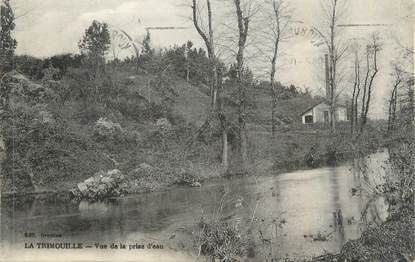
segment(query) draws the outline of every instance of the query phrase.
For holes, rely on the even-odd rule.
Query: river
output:
[[[384,170],[382,166],[387,154],[383,152],[374,154],[364,159],[365,172],[355,166],[363,160],[356,160],[344,165],[258,177],[253,176],[213,180],[205,183],[199,188],[175,187],[167,191],[133,195],[100,203],[74,202],[56,197],[34,197],[30,199],[3,199],[1,209],[1,244],[3,259],[18,256],[20,260],[56,261],[60,258],[83,261],[88,257],[94,257],[102,261],[114,261],[123,257],[123,261],[194,261],[192,230],[202,217],[206,220],[214,214],[222,199],[223,209],[220,213],[221,219],[242,227],[252,223],[257,223],[260,229],[274,239],[272,243],[274,255],[281,258],[286,256],[300,258],[320,255],[326,252],[338,252],[347,240],[358,238],[368,223],[379,223],[387,217],[387,206],[381,199],[372,203],[368,209],[368,220],[361,219],[361,215],[367,206],[367,198],[363,195],[354,193],[354,189],[362,185],[362,179],[368,183],[376,183]],[[24,248],[25,243],[60,242],[83,243],[84,248],[79,250],[53,250]],[[271,233],[273,223],[279,223],[277,237]],[[60,237],[41,237],[41,233],[63,235]],[[97,252],[95,243],[108,247]],[[120,243],[126,244],[126,250],[120,250]],[[150,243],[156,244],[150,250],[146,245]],[[261,261],[260,254],[251,260]],[[117,245],[118,249],[110,249],[113,243]],[[36,237],[30,237],[29,233],[34,233]],[[51,252],[55,257],[50,260]]]

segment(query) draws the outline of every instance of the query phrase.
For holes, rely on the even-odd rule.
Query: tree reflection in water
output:
[[[360,228],[363,232],[369,227],[373,225],[380,225],[387,217],[400,212],[404,208],[413,207],[414,169],[414,162],[413,145],[402,143],[375,155],[376,157],[360,157],[353,160],[353,175],[355,186],[353,193],[361,199],[361,203],[365,203],[361,210]],[[387,210],[386,214],[381,211]],[[380,208],[385,205],[387,208]],[[377,164],[380,168],[375,168]]]

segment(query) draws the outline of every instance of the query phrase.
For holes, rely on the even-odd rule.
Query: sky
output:
[[[190,20],[191,10],[189,4],[190,0],[27,0],[12,0],[17,18],[15,37],[18,42],[17,54],[26,54],[38,57],[45,57],[57,54],[78,52],[78,43],[87,27],[95,20],[107,22],[113,30],[123,29],[137,41],[141,41],[146,32],[144,27],[159,26],[187,27],[186,29],[155,31],[151,31],[153,45],[157,47],[167,47],[177,44],[182,44],[189,40],[193,41],[197,47],[204,47]],[[379,32],[383,38],[384,46],[379,58],[381,71],[376,81],[376,90],[372,106],[371,117],[380,118],[385,116],[386,98],[391,87],[390,70],[390,63],[398,53],[395,38],[406,45],[413,45],[413,22],[405,17],[412,12],[409,7],[411,0],[342,0],[348,2],[344,23],[349,24],[388,24],[381,27],[356,27],[346,28],[344,32],[345,39],[366,38],[375,30]],[[281,46],[282,51],[278,66],[278,80],[285,84],[294,84],[302,88],[308,88],[314,94],[322,95],[324,82],[322,81],[323,65],[321,59],[324,55],[324,48],[314,46],[308,36],[293,36]],[[321,0],[289,0],[293,19],[303,21],[302,27],[319,26],[318,21],[321,16]],[[213,11],[219,38],[227,36],[236,37],[235,31],[227,30],[234,25],[232,4],[227,0],[213,0]],[[256,72],[259,77],[267,75],[268,64],[264,54],[266,48],[257,47],[248,52],[249,61],[247,62]],[[232,62],[232,53],[225,51],[221,53],[226,61]],[[133,55],[132,50],[122,51],[118,50],[117,56]],[[253,41],[257,39],[255,35],[260,29],[260,25],[252,28]],[[267,0],[255,0],[265,5]],[[347,93],[351,90],[346,86],[343,93]]]

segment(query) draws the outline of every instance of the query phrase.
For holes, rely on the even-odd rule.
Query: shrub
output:
[[[201,230],[199,238],[199,242],[201,254],[212,258],[213,259],[218,259],[225,262],[235,261],[236,259],[241,257],[245,255],[247,248],[247,241],[242,236],[238,228],[234,225],[224,222],[215,222],[205,223],[203,221],[199,223],[199,227]]]
[[[112,122],[113,121],[108,120],[105,118],[99,118],[96,122],[94,128],[94,136],[97,141],[105,141],[112,140],[121,141],[122,139],[123,134],[123,130],[120,124]]]
[[[89,103],[87,104],[81,104],[78,109],[79,109],[75,116],[76,119],[83,124],[86,124],[97,121],[101,116],[106,114],[106,110],[104,106],[100,104],[96,103]]]

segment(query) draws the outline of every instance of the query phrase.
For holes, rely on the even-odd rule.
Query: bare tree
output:
[[[245,120],[246,114],[245,112],[246,108],[246,87],[244,81],[244,57],[252,15],[254,14],[255,5],[254,1],[248,0],[233,0],[234,6],[235,6],[238,29],[238,44],[236,58],[237,76],[238,94],[239,98],[238,117],[239,132],[240,142],[240,149],[242,161],[242,167],[244,172],[248,171],[247,170],[248,160],[248,155],[247,148],[248,144],[247,140],[246,119]]]
[[[215,51],[214,35],[212,11],[212,6],[210,0],[206,0],[207,14],[206,13],[208,28],[207,30],[203,29],[200,21],[202,18],[202,9],[200,3],[201,1],[196,0],[192,0],[192,18],[194,26],[200,36],[203,40],[205,44],[207,51],[210,63],[210,87],[211,101],[212,111],[216,111],[221,127],[223,147],[222,150],[222,165],[224,172],[227,172],[228,166],[228,148],[227,127],[225,114],[223,112],[223,99],[217,97],[221,95],[222,85],[222,75],[221,71],[218,78],[218,70],[217,59]],[[220,89],[218,93],[218,85]],[[216,105],[218,101],[220,105]]]
[[[363,95],[361,105],[360,127],[360,129],[362,125],[362,121],[364,114],[364,113],[366,110],[366,101],[367,91],[367,87],[370,71],[370,55],[369,46],[366,46],[366,51],[365,55],[366,59],[366,69],[365,78],[363,86]]]
[[[402,71],[399,67],[399,66],[395,64],[394,67],[394,72],[395,80],[389,101],[388,118],[388,133],[389,133],[394,129],[394,125],[396,120],[396,113],[398,88],[401,85],[403,80],[402,77]]]
[[[350,122],[351,120],[351,133],[353,134],[355,131],[358,121],[358,100],[360,93],[361,88],[360,69],[359,45],[355,45],[353,52],[354,52],[354,81],[352,97],[351,104],[351,111],[350,113],[351,117]]]
[[[279,57],[279,50],[281,42],[287,39],[288,35],[288,29],[287,31],[290,16],[289,15],[290,11],[288,8],[288,6],[284,0],[270,0],[269,4],[273,7],[268,9],[272,12],[270,16],[271,25],[268,27],[271,31],[270,35],[272,39],[273,45],[272,50],[271,65],[270,80],[270,84],[272,96],[272,109],[271,113],[272,129],[272,137],[276,136],[275,135],[276,127],[276,121],[275,117],[277,101],[276,79],[277,67],[277,61]]]
[[[203,14],[202,14],[200,1],[196,0],[192,0],[193,22],[194,26],[199,34],[203,40],[206,47],[210,63],[211,68],[210,89],[211,99],[211,104],[213,108],[216,106],[216,100],[217,92],[216,85],[217,81],[216,56],[215,51],[213,30],[212,11],[211,0],[206,0],[207,12],[207,18],[208,30],[203,29],[200,20]]]
[[[371,98],[373,87],[374,81],[379,71],[378,66],[378,54],[381,49],[381,45],[379,36],[375,33],[371,35],[371,41],[368,45],[366,49],[366,66],[367,66],[365,79],[364,88],[363,86],[364,93],[362,101],[362,106],[361,119],[360,132],[362,132],[364,127],[367,122],[367,118],[370,106]],[[371,65],[369,60],[371,55],[372,57],[373,65]]]
[[[330,119],[331,131],[335,133],[336,127],[336,120],[335,116],[336,108],[336,99],[338,90],[338,86],[340,81],[338,69],[339,69],[339,63],[344,56],[347,50],[347,47],[342,40],[342,32],[339,25],[345,14],[347,0],[325,0],[322,3],[322,9],[323,13],[322,16],[323,20],[321,26],[315,28],[317,32],[323,39],[327,47],[329,56],[329,69],[328,76],[329,92],[328,96],[330,104]]]
[[[413,27],[413,22],[415,17],[414,12],[415,5],[414,1],[408,0],[400,0],[399,3],[400,9],[395,26],[390,28],[390,38],[394,41],[396,50],[398,55],[397,60],[393,65],[394,67],[395,80],[401,78],[401,85],[398,89],[396,96],[393,100],[400,105],[400,111],[405,111],[404,114],[395,112],[392,103],[392,116],[396,119],[392,119],[392,129],[393,127],[393,122],[399,118],[404,118],[407,120],[400,119],[400,124],[404,122],[404,126],[413,129],[415,125],[414,106],[414,49],[413,40],[414,36]],[[397,77],[396,67],[397,65],[399,69],[399,77]],[[393,94],[393,89],[391,94]]]

